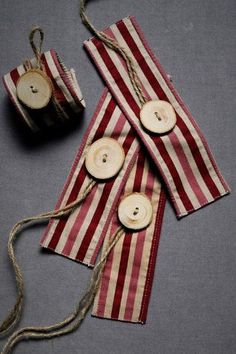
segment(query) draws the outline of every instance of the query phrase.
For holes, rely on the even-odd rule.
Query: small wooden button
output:
[[[174,110],[172,106],[169,102],[162,100],[153,100],[145,103],[142,108],[140,112],[140,118],[143,125],[147,130],[153,133],[163,134],[168,132],[173,129],[176,123],[176,115]]]
[[[119,205],[118,210],[118,217],[123,226],[130,229],[135,230],[139,230],[147,227],[151,223],[152,219],[153,211],[151,202],[147,196],[141,193],[132,193],[122,199]]]
[[[32,109],[41,109],[47,106],[49,102],[52,95],[52,85],[50,80],[44,72],[40,70],[36,69],[32,69],[23,74],[19,79],[16,86],[16,92],[19,100],[28,107]]]
[[[85,165],[88,172],[94,177],[98,179],[107,179],[115,176],[119,172],[123,165],[125,158],[124,151],[122,147],[115,139],[105,137],[100,139],[99,139],[93,143],[90,147],[85,160]]]

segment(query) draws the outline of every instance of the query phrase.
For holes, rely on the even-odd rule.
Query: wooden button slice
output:
[[[172,106],[169,102],[162,100],[152,100],[154,101],[149,101],[144,104],[140,112],[140,118],[143,125],[147,130],[153,133],[162,134],[166,133],[173,129],[176,123],[176,115],[174,110]]]
[[[16,86],[16,92],[19,100],[28,107],[32,109],[41,109],[47,106],[49,102],[52,95],[52,85],[50,80],[43,71],[35,69],[36,70],[30,70],[23,74],[19,79]]]
[[[115,139],[105,137],[100,139],[99,139],[93,143],[90,147],[85,160],[85,165],[87,170],[94,178],[99,179],[107,179],[115,176],[119,172],[123,165],[125,158],[124,151],[122,147]]]
[[[132,193],[122,199],[119,205],[118,210],[118,217],[122,225],[130,229],[135,230],[139,230],[147,227],[151,223],[152,219],[153,211],[151,202],[147,196],[141,193]]]

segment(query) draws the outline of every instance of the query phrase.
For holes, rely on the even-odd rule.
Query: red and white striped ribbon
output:
[[[153,205],[154,213],[153,221],[145,231],[125,233],[110,255],[104,270],[100,287],[94,303],[93,315],[107,318],[144,323],[146,318],[165,203],[165,195],[159,179],[159,175],[167,188],[177,216],[181,217],[228,193],[229,189],[218,169],[202,133],[161,67],[148,47],[134,18],[127,18],[108,28],[105,32],[117,40],[119,44],[127,50],[135,62],[137,72],[147,97],[151,99],[159,98],[169,101],[177,112],[177,124],[173,131],[161,137],[147,134],[142,128],[139,118],[140,106],[127,74],[126,65],[118,55],[104,46],[96,37],[84,43],[99,69],[108,87],[102,96],[82,143],[56,208],[70,203],[83,191],[89,180],[84,163],[89,146],[98,139],[105,136],[115,138],[123,146],[125,153],[125,162],[123,168],[116,177],[106,182],[98,183],[83,203],[68,218],[51,221],[41,241],[42,246],[75,260],[93,266],[102,244],[106,245],[109,238],[116,230],[119,224],[116,213],[120,198],[125,194],[135,192],[142,192],[148,195]]]
[[[56,52],[53,49],[42,54],[41,59],[47,76],[51,79],[53,86],[53,95],[64,114],[59,117],[68,121],[85,107],[85,103],[73,69],[67,69]],[[17,82],[20,76],[26,72],[26,69],[24,65],[19,66],[3,76],[3,82],[7,91],[9,96],[23,120],[32,131],[36,132],[45,127],[54,125],[59,120],[55,110],[49,105],[46,110],[40,110],[39,117],[36,111],[34,110],[33,114],[20,102],[17,96],[16,89]],[[29,60],[34,68],[35,63],[35,58]]]
[[[144,230],[137,232],[126,232],[121,239],[108,258],[104,271],[100,287],[95,300],[93,311],[94,316],[125,321],[145,323],[152,284],[156,259],[165,204],[165,195],[160,182],[156,177],[155,168],[145,156],[145,151],[141,149],[123,190],[123,196],[135,192],[139,192],[143,193],[149,197],[153,206],[153,219],[151,224]],[[104,249],[110,236],[115,233],[120,224],[116,212],[110,223],[104,245]]]

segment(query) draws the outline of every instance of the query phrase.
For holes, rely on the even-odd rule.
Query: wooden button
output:
[[[19,79],[16,86],[16,92],[19,100],[28,107],[32,109],[40,109],[46,107],[48,104],[52,95],[52,85],[50,80],[42,70],[32,69],[23,74]]]
[[[152,100],[154,101],[149,101],[144,104],[140,112],[140,118],[143,125],[147,130],[154,133],[163,134],[168,132],[173,129],[176,123],[176,115],[174,110],[172,106],[169,102],[162,100]]]
[[[152,206],[151,202],[147,196],[141,193],[132,193],[122,199],[119,205],[118,210],[118,217],[123,226],[130,229],[135,230],[139,230],[147,227],[151,222],[153,213]]]
[[[122,147],[115,139],[105,137],[100,139],[99,139],[93,143],[90,147],[85,160],[85,165],[88,172],[94,177],[98,179],[107,179],[115,176],[119,172],[123,165],[125,158],[124,151]]]

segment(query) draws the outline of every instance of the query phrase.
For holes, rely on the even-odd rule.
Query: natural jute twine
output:
[[[8,245],[8,255],[14,269],[17,287],[18,292],[16,302],[14,306],[6,318],[2,323],[0,327],[0,334],[3,335],[17,323],[19,319],[21,314],[24,296],[24,285],[22,272],[16,258],[14,250],[14,242],[19,232],[21,231],[22,227],[32,222],[38,222],[45,221],[51,218],[57,219],[68,215],[73,212],[78,205],[84,200],[91,190],[96,183],[93,179],[88,184],[83,193],[78,199],[68,205],[56,210],[40,214],[39,215],[23,219],[16,223],[10,232],[9,236]]]
[[[99,39],[109,48],[119,53],[126,63],[129,76],[131,82],[135,92],[140,102],[141,106],[143,106],[147,101],[147,99],[144,94],[142,88],[140,81],[137,74],[133,60],[129,55],[126,50],[119,45],[116,41],[108,36],[104,33],[100,31],[98,31],[90,21],[88,17],[85,13],[85,6],[88,1],[84,0],[80,0],[80,14],[82,21],[92,34],[93,34]]]
[[[107,258],[114,247],[119,240],[124,231],[122,227],[119,227],[114,235],[110,239],[107,246],[105,251],[100,260],[93,270],[91,279],[89,285],[85,294],[79,302],[75,309],[73,313],[60,322],[50,326],[36,327],[26,327],[19,330],[13,333],[8,340],[1,354],[6,354],[10,353],[14,346],[20,341],[26,339],[49,339],[57,337],[68,334],[72,332],[78,328],[86,316],[86,315],[92,304],[100,283],[103,269],[106,263]]]
[[[41,54],[42,50],[42,46],[44,38],[44,33],[41,27],[37,26],[35,26],[35,28],[34,26],[30,32],[29,36],[29,40],[33,51],[35,55],[37,62],[37,68],[41,69],[42,70]],[[39,32],[40,36],[39,46],[36,46],[34,42],[34,37],[36,32]]]

